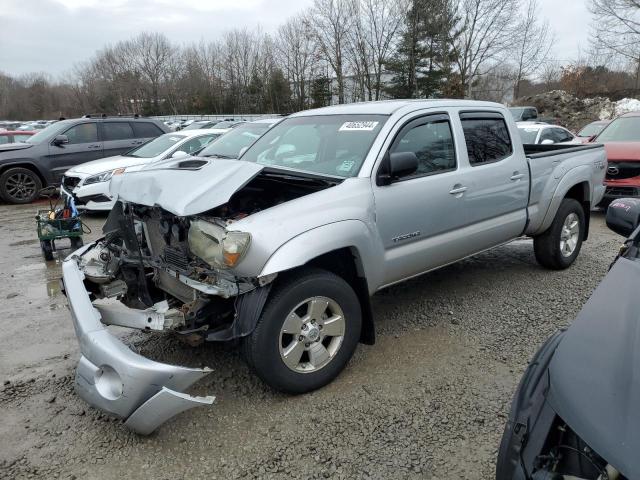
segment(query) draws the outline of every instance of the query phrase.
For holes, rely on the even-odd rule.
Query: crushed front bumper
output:
[[[62,265],[64,287],[81,351],[81,355],[76,374],[76,390],[83,399],[93,406],[123,418],[128,427],[144,436],[175,415],[193,407],[213,404],[215,396],[194,397],[182,392],[212,371],[208,368],[199,369],[168,365],[153,361],[135,353],[109,332],[102,322],[99,311],[93,306],[83,283],[84,276],[78,266],[77,257],[93,246],[89,245],[73,253]]]

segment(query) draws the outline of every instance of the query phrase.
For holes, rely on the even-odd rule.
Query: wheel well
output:
[[[588,182],[582,182],[575,185],[566,193],[565,198],[572,198],[579,202],[583,208],[585,220],[585,226],[583,240],[587,240],[589,231],[590,216],[591,206],[589,192],[589,186]]]
[[[352,286],[360,302],[362,314],[362,328],[360,342],[371,345],[375,343],[375,330],[371,305],[367,282],[362,269],[362,265],[357,250],[348,247],[332,251],[319,256],[309,261],[306,265],[324,269],[333,273],[341,277]]]
[[[33,164],[27,163],[16,163],[12,164],[0,166],[0,176],[6,171],[12,168],[24,168],[29,170],[35,173],[39,178],[42,184],[42,187],[47,187],[48,183],[43,176],[39,170]]]

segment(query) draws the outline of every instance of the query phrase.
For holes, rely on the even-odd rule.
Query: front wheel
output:
[[[23,204],[30,203],[38,198],[40,190],[42,189],[42,182],[36,173],[28,169],[20,167],[7,169],[0,177],[0,197],[10,203],[17,204]]]
[[[297,394],[312,391],[329,383],[341,372],[355,351],[360,336],[361,324],[361,310],[358,298],[351,286],[340,277],[330,272],[318,269],[306,269],[292,275],[275,286],[252,334],[243,340],[244,354],[249,364],[263,381],[275,389],[288,393]]]
[[[557,270],[568,268],[576,259],[580,251],[584,236],[585,222],[585,214],[582,206],[577,200],[565,198],[562,202],[550,227],[542,234],[534,238],[534,250],[537,261],[544,267]]]

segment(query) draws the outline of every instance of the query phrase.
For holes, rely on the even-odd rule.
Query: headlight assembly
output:
[[[228,268],[236,266],[242,259],[250,244],[251,237],[249,233],[234,231],[228,232],[222,227],[212,223],[201,220],[192,220],[189,228],[188,239],[189,248],[192,253],[213,267],[224,268]]]
[[[98,183],[109,181],[114,174],[120,174],[124,172],[125,168],[117,168],[119,169],[112,170],[87,177],[84,181],[83,185],[88,185]]]

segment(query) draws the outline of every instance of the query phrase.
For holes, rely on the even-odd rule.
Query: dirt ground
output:
[[[373,299],[378,338],[375,346],[360,346],[349,366],[336,381],[318,392],[297,397],[274,393],[251,374],[233,345],[208,344],[193,349],[168,336],[119,332],[141,353],[169,363],[210,366],[216,371],[193,387],[191,393],[217,395],[216,406],[191,410],[173,419],[147,438],[130,433],[120,422],[86,405],[73,391],[73,378],[79,351],[64,296],[59,292],[60,262],[44,262],[35,233],[35,206],[0,206],[0,303],[3,313],[0,317],[0,478],[157,479],[298,478],[428,478],[485,479],[492,478],[497,448],[513,392],[530,356],[551,333],[572,320],[606,271],[622,239],[606,229],[601,212],[593,214],[591,235],[573,268],[560,272],[545,271],[536,264],[530,240],[521,240],[379,293]],[[96,238],[104,217],[94,216],[86,220],[94,231],[87,238]]]

